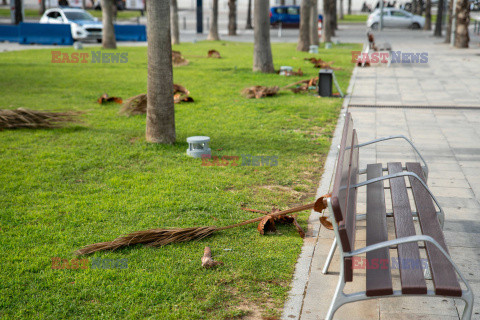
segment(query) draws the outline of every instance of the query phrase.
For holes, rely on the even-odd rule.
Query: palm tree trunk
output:
[[[253,67],[253,71],[259,71],[265,73],[271,73],[275,72],[271,50],[270,37],[269,5],[269,0],[254,0],[254,48]]]
[[[445,43],[450,43],[451,41],[452,28],[453,16],[453,0],[450,0],[448,3],[448,20],[446,30]]]
[[[344,19],[344,15],[343,10],[344,12],[343,5],[343,0],[338,0],[340,1],[339,12],[339,19],[342,20]]]
[[[302,0],[300,8],[300,18],[299,35],[297,47],[297,51],[308,51],[310,42],[310,13],[311,7],[310,0]]]
[[[173,82],[172,59],[170,19],[170,10],[169,1],[154,1],[148,1],[147,19],[148,59],[147,103],[146,126],[146,140],[149,142],[171,144],[175,143],[176,138],[175,133],[175,126],[173,94]]]
[[[39,5],[40,3],[39,11],[39,15],[43,15],[46,9],[45,0],[40,0],[39,3],[40,1]],[[7,1],[4,1],[4,5],[5,3]]]
[[[212,13],[212,20],[209,31],[209,36],[208,34],[207,40],[211,40],[215,41],[220,40],[218,32],[218,0],[213,0]]]
[[[437,15],[434,33],[434,36],[441,37],[442,35],[442,29],[443,11],[443,4],[444,0],[439,0],[438,2],[438,6]]]
[[[455,47],[460,48],[469,48],[469,38],[468,27],[470,19],[469,15],[470,13],[469,4],[469,0],[457,0],[456,7],[456,19],[455,42]]]
[[[103,29],[102,36],[102,45],[104,49],[116,49],[116,43],[114,27],[113,23],[114,11],[113,13],[115,4],[113,0],[101,0]]]
[[[309,0],[311,1],[310,20],[310,45],[319,45],[318,26],[318,0]]]
[[[431,0],[426,0],[425,17],[424,31],[425,30],[431,30]]]
[[[180,44],[179,26],[178,11],[177,0],[171,0],[171,20],[172,40],[172,44]]]
[[[338,27],[337,24],[337,1],[335,0],[333,2],[333,13],[331,22],[332,24],[332,36],[335,36],[335,29],[336,31]]]
[[[15,19],[15,24],[19,24],[19,23],[23,22],[23,14],[22,16],[23,8],[23,0],[15,0],[14,2],[15,10],[14,21]]]
[[[335,14],[334,8],[334,4],[336,0],[324,0],[323,3],[323,10],[324,14],[323,17],[322,38],[322,42],[331,42],[331,38],[333,35],[332,23],[333,17]]]
[[[251,10],[251,6],[252,0],[248,0],[247,17],[246,25],[246,29],[253,29],[252,22]]]
[[[236,0],[229,0],[228,3],[229,10],[228,23],[228,35],[236,35],[236,28],[237,30],[236,21]]]
[[[421,16],[423,12],[423,0],[418,0],[417,9],[414,13]]]
[[[352,2],[352,0],[348,0],[348,5],[347,14],[350,15],[352,14],[351,8]]]

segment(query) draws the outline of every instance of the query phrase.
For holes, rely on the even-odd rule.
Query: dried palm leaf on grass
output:
[[[313,64],[315,68],[319,68],[337,70],[342,70],[342,68],[338,67],[334,67],[331,65],[335,62],[333,61],[328,62],[324,61],[320,58],[310,57],[312,58],[307,58],[303,59],[306,60],[310,61]]]
[[[209,226],[205,227],[180,228],[164,229],[153,229],[135,232],[118,238],[110,242],[104,242],[92,244],[78,250],[76,254],[81,255],[90,254],[99,251],[110,250],[114,250],[125,247],[138,244],[143,244],[148,246],[159,247],[169,244],[203,239],[217,232],[242,226],[261,221],[264,217],[262,216],[231,225],[222,227]],[[309,204],[293,208],[287,210],[279,211],[269,215],[271,217],[275,217],[289,214],[314,208],[315,202]]]
[[[0,130],[5,129],[28,128],[55,128],[62,127],[70,123],[80,123],[79,115],[83,112],[75,111],[71,111],[57,112],[33,110],[22,108],[16,109],[6,109],[0,110]]]
[[[118,97],[111,97],[107,94],[106,93],[97,99],[97,101],[100,105],[101,104],[109,102],[114,102],[120,104],[122,104],[122,98]]]
[[[142,114],[146,114],[147,104],[147,94],[139,94],[141,95],[134,96],[127,99],[124,103],[119,113],[130,116]],[[184,87],[180,85],[174,83],[174,103],[187,102],[195,102],[189,95],[190,92]]]
[[[208,53],[208,58],[216,58],[220,59],[221,57],[219,52],[215,50],[209,50]]]
[[[189,64],[189,61],[182,56],[181,52],[177,51],[172,51],[172,62],[174,66],[184,66]]]
[[[314,78],[302,80],[288,85],[283,87],[282,86],[282,90],[286,90],[288,89],[295,93],[307,92],[309,91],[311,87],[317,87],[318,77],[314,77]]]
[[[249,87],[242,90],[242,94],[247,98],[258,98],[256,99],[262,98],[268,96],[273,96],[277,94],[279,90],[278,86],[271,87],[261,86],[251,86],[253,87]]]

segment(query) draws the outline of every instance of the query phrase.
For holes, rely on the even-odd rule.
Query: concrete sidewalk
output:
[[[451,256],[472,286],[476,297],[472,319],[480,319],[480,93],[480,49],[455,50],[444,44],[435,44],[433,39],[427,36],[412,40],[401,36],[396,37],[389,33],[393,49],[411,52],[428,51],[431,58],[426,66],[393,65],[389,68],[382,66],[356,69],[354,82],[349,89],[352,93],[349,105],[367,105],[371,107],[348,107],[341,112],[351,111],[360,142],[388,135],[402,134],[412,139],[426,159],[430,169],[428,184],[443,206],[446,216],[444,232]],[[285,306],[283,319],[324,319],[336,287],[339,267],[338,254],[334,257],[328,275],[323,275],[321,271],[334,236],[332,231],[320,228],[317,213],[310,217],[309,233],[296,269],[290,297]],[[450,319],[459,319],[463,311],[463,301],[446,298],[404,297],[388,299],[377,299],[344,305],[335,313],[335,319]],[[386,163],[390,161],[418,161],[406,142],[386,142],[360,149],[360,168],[365,167],[367,163]],[[322,195],[329,191],[343,122],[343,115],[339,121],[318,193]],[[353,283],[346,284],[346,292],[365,291],[365,270],[355,270]],[[356,224],[361,230],[357,235],[356,248],[365,246],[364,220]],[[365,213],[365,190],[358,190],[358,213]],[[399,274],[393,272],[394,289],[399,290]],[[374,105],[404,106],[400,108],[379,108]],[[432,281],[427,281],[428,287],[432,289]],[[414,108],[410,106],[424,106],[424,108]],[[431,108],[444,106],[449,108]],[[393,257],[397,252],[391,251]]]

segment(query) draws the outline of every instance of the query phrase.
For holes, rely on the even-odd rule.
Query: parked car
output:
[[[405,28],[418,29],[423,28],[425,22],[425,18],[417,15],[412,14],[404,10],[393,8],[383,8],[383,26],[387,28]],[[367,26],[373,30],[378,29],[380,22],[380,9],[377,9],[369,15],[367,22]]]
[[[272,26],[276,26],[280,24],[284,27],[299,27],[300,19],[300,6],[277,6],[270,8],[270,23]],[[322,15],[319,15],[319,20],[323,19]]]
[[[60,8],[54,8],[46,11],[40,20],[40,23],[65,24],[70,24],[73,40],[95,40],[100,43],[102,39],[103,24],[100,22],[89,13],[82,9],[76,8],[68,8],[62,7]]]

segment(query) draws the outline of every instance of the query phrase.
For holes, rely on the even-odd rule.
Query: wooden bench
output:
[[[425,162],[423,168],[420,163],[407,163],[403,168],[400,162],[388,163],[385,168],[379,163],[367,165],[365,170],[359,170],[359,149],[365,145],[394,138],[388,137],[359,145],[351,114],[347,113],[345,119],[331,196],[326,200],[329,208],[335,234],[335,239],[326,262],[323,273],[328,272],[328,268],[337,244],[340,250],[340,272],[339,281],[326,318],[331,320],[336,310],[346,303],[375,298],[395,297],[405,295],[437,296],[460,298],[466,303],[462,319],[471,319],[474,297],[471,288],[449,255],[442,229],[444,216],[443,211],[426,184],[428,169]],[[353,281],[353,269],[366,262],[369,266],[366,270],[366,291],[346,295],[343,291],[346,282]],[[356,223],[361,219],[366,219],[366,247],[355,250]],[[401,290],[393,290],[392,281],[392,266],[390,254],[393,250],[397,251],[401,286]],[[366,215],[357,214],[357,189],[366,185]],[[396,239],[388,240],[387,218],[393,217]],[[434,290],[428,290],[423,268],[430,270]],[[392,214],[388,214],[385,199],[387,195],[391,197]],[[420,249],[425,250],[428,258],[428,264],[424,264],[420,258]],[[416,211],[412,210],[408,192],[410,187]],[[414,223],[418,218],[421,234],[417,234]],[[458,273],[467,290],[462,290],[457,277]],[[411,141],[402,136],[394,136],[404,138],[409,142],[423,161],[422,157]],[[359,182],[362,174],[366,174],[366,181]],[[407,188],[405,177],[411,186]],[[366,253],[366,259],[358,256]],[[389,187],[384,186],[387,180]]]

